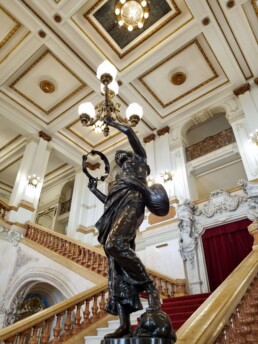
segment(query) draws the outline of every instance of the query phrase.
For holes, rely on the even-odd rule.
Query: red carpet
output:
[[[198,308],[210,295],[210,293],[204,293],[202,294],[189,295],[185,296],[166,299],[163,299],[163,303],[161,309],[168,314],[172,322],[173,328],[176,332],[183,324]]]

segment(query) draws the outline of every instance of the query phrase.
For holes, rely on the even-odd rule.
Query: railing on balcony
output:
[[[190,161],[200,157],[204,155],[214,151],[225,146],[235,142],[235,137],[232,128],[228,128],[215,135],[207,137],[203,140],[191,146],[186,148],[186,157],[187,161]]]
[[[22,344],[26,343],[33,344],[62,343],[78,333],[106,315],[105,309],[107,297],[108,297],[107,284],[92,288],[73,297],[27,318],[5,328],[0,331],[0,342],[6,344]]]
[[[107,276],[107,259],[104,252],[100,249],[90,246],[61,234],[32,223],[27,224],[27,230],[25,236],[26,238],[51,250],[70,260],[71,260],[102,276]],[[186,289],[185,280],[173,279],[150,270],[148,270],[156,286],[159,290],[162,297],[170,297],[184,295],[186,294]]]
[[[60,211],[59,215],[65,214],[69,212],[70,212],[71,204],[72,199],[71,201],[71,199],[66,201],[62,203],[61,203],[60,207]]]

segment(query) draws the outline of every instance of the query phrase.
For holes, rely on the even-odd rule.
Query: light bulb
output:
[[[115,14],[118,15],[120,14],[120,9],[118,8],[115,9]]]
[[[145,7],[147,5],[147,1],[145,0],[143,0],[141,3],[142,7]]]
[[[111,75],[113,79],[115,79],[117,75],[117,70],[115,66],[108,61],[106,60],[100,64],[97,69],[97,77],[100,81],[102,75],[105,74],[109,74]]]
[[[139,22],[138,25],[139,28],[142,28],[143,27],[143,23],[141,22]]]
[[[119,26],[123,26],[124,23],[123,20],[119,20],[118,23]]]
[[[125,0],[120,0],[120,3],[123,4],[127,1]]]
[[[148,12],[144,12],[144,17],[146,20],[149,16],[149,13]]]
[[[140,119],[143,115],[143,110],[141,106],[139,104],[135,103],[131,103],[126,110],[126,118],[129,119],[130,119],[131,116],[135,115],[139,116]]]
[[[114,80],[109,84],[108,85],[108,89],[112,91],[112,93],[113,91],[115,95],[118,94],[119,88],[118,83]],[[101,91],[104,95],[105,93],[105,87],[102,83],[101,85]]]
[[[78,111],[79,115],[86,114],[90,116],[92,118],[94,118],[96,114],[95,111],[95,109],[92,103],[90,102],[85,102],[87,103],[83,103],[79,105]]]
[[[132,31],[133,30],[133,26],[129,25],[128,27],[128,31]]]

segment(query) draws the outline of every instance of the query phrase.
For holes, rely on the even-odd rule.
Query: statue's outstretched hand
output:
[[[88,186],[88,188],[91,190],[89,191],[93,191],[97,189],[97,180],[92,178],[93,179],[89,179]]]

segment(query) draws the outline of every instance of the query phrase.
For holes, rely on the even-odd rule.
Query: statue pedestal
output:
[[[160,338],[140,337],[132,337],[130,338],[121,338],[103,339],[101,342],[101,344],[174,344],[175,342],[173,340],[165,338]]]

